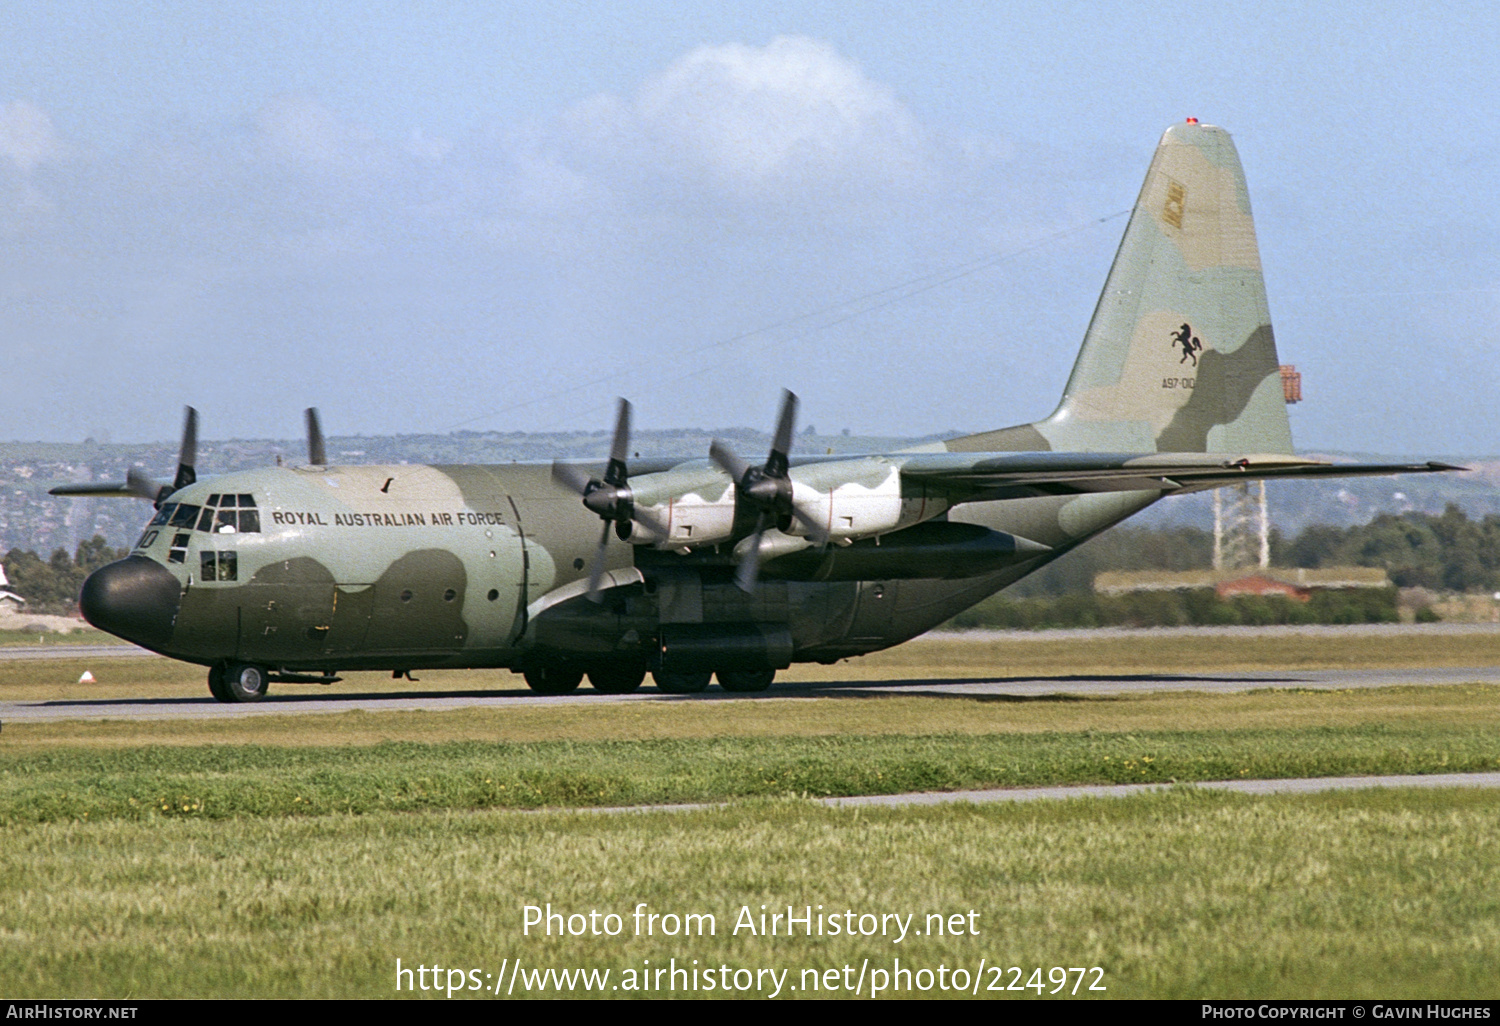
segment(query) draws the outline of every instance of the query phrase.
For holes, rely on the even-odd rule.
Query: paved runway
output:
[[[594,703],[713,701],[759,701],[790,698],[908,695],[1034,700],[1054,695],[1094,695],[1194,691],[1228,693],[1270,688],[1308,688],[1334,690],[1416,684],[1500,683],[1500,666],[1474,668],[1277,671],[1183,674],[876,680],[853,674],[846,680],[812,683],[779,683],[759,695],[733,695],[712,687],[702,694],[685,696],[660,694],[649,682],[633,695],[603,696],[585,686],[566,696],[538,696],[520,685],[498,690],[361,692],[349,684],[315,688],[307,685],[275,685],[264,701],[245,705],[220,704],[205,693],[201,698],[105,698],[0,702],[0,722],[75,719],[210,719],[269,715],[338,713],[352,711],[438,711],[476,707]],[[519,678],[497,673],[497,682],[520,684]]]

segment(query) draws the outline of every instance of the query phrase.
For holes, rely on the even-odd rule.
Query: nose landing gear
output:
[[[267,694],[269,683],[269,674],[266,668],[255,664],[231,662],[226,664],[218,664],[210,668],[208,678],[209,689],[214,698],[221,702],[231,703],[259,701]]]

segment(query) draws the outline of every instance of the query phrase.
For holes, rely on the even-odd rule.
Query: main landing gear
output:
[[[593,689],[604,694],[627,694],[639,688],[645,677],[645,666],[643,662],[628,661],[593,665],[587,668],[587,676]],[[584,668],[565,664],[544,664],[527,669],[523,674],[528,686],[540,695],[560,695],[575,691],[579,686],[585,673]]]
[[[208,678],[209,691],[218,701],[229,703],[258,701],[267,694],[269,683],[269,674],[266,668],[255,664],[232,662],[227,664],[218,664],[210,668]]]
[[[722,670],[712,673],[708,671],[694,672],[658,672],[652,673],[658,690],[670,694],[689,694],[702,692],[707,688],[712,678],[716,676],[722,690],[734,693],[747,693],[765,691],[774,680],[776,670],[736,671]]]

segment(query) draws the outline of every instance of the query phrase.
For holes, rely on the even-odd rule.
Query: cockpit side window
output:
[[[166,524],[168,520],[174,513],[178,507],[178,503],[166,503],[159,509],[149,522],[148,526],[158,526]]]
[[[169,526],[181,528],[191,529],[199,514],[199,507],[185,503],[177,506],[166,522]]]
[[[200,552],[201,578],[205,581],[237,581],[237,554],[232,551],[205,551]]]

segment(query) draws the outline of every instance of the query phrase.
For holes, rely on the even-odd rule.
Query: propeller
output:
[[[50,489],[49,494],[60,495],[106,497],[132,497],[151,501],[158,508],[175,492],[196,482],[197,411],[189,405],[185,410],[185,419],[180,446],[177,469],[172,484],[161,484],[136,466],[128,469],[125,482],[63,485]]]
[[[785,528],[794,519],[802,523],[810,537],[820,545],[829,540],[826,526],[796,502],[789,473],[789,452],[795,426],[798,400],[794,393],[785,389],[770,452],[764,466],[752,467],[734,452],[726,442],[716,439],[711,444],[710,457],[734,480],[738,498],[756,511],[756,526],[736,572],[736,583],[747,592],[753,591],[757,579],[764,533],[772,527]]]
[[[628,401],[620,398],[610,457],[602,480],[593,477],[585,470],[574,464],[554,462],[551,474],[555,482],[581,495],[584,506],[605,522],[590,566],[588,596],[592,601],[599,602],[608,535],[613,527],[622,539],[628,537],[632,520],[664,538],[669,532],[667,525],[647,510],[636,506],[629,486],[626,459],[628,453],[632,407]]]
[[[305,415],[307,433],[308,461],[309,465],[318,466],[323,466],[327,464],[325,439],[322,432],[318,410],[314,408],[306,408]]]

